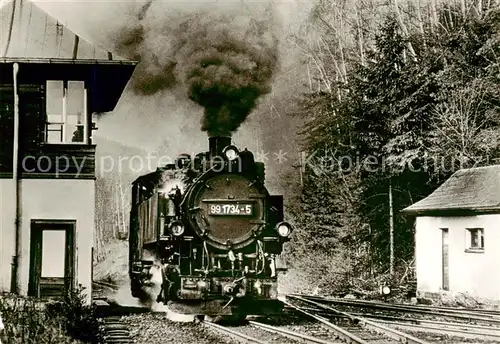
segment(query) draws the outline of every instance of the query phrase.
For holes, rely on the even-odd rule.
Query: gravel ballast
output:
[[[131,337],[138,344],[142,343],[147,344],[173,343],[180,344],[214,344],[218,343],[223,344],[227,344],[234,343],[234,339],[227,338],[223,335],[198,323],[185,323],[173,322],[167,319],[165,314],[159,313],[146,313],[144,314],[131,315],[122,317],[122,322],[128,325]]]

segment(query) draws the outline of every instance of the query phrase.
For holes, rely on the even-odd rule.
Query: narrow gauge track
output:
[[[406,313],[411,313],[425,315],[430,315],[438,317],[443,317],[452,318],[470,321],[485,322],[491,324],[500,325],[500,313],[493,310],[481,310],[457,309],[446,307],[438,307],[406,305],[399,305],[379,302],[360,300],[349,300],[305,295],[293,294],[290,296],[296,296],[324,303],[340,305],[349,307],[366,308],[370,308],[379,310]]]
[[[208,326],[237,338],[244,342],[255,343],[269,343],[278,344],[299,342],[304,343],[337,344],[342,342],[364,344],[387,344],[395,342],[414,344],[427,344],[428,342],[387,326],[389,325],[415,333],[421,330],[430,330],[435,333],[439,331],[454,335],[464,330],[459,327],[465,324],[440,323],[429,321],[406,319],[406,322],[386,320],[368,320],[366,316],[360,316],[338,310],[324,304],[297,296],[288,295],[288,299],[294,302],[285,301],[287,308],[295,310],[295,314],[302,314],[317,321],[310,325],[288,325],[274,326],[254,321],[249,321],[247,326],[233,328],[207,322],[202,323]],[[114,306],[108,304],[102,325],[105,335],[105,343],[120,343],[127,344],[133,342],[126,324],[122,323],[119,315],[126,313],[144,313],[144,308],[131,309]],[[477,325],[469,328],[466,333],[476,339],[484,335],[484,331],[489,331],[489,327]],[[331,318],[342,319],[342,324],[332,322]],[[492,335],[496,340],[500,339],[500,332]],[[445,327],[443,328],[435,328],[436,323]],[[320,330],[311,330],[311,326]],[[267,332],[267,335],[262,335],[262,332]],[[254,336],[260,332],[260,336]],[[303,304],[308,305],[307,309]],[[491,335],[488,339],[493,339]],[[347,319],[348,323],[344,323]]]
[[[481,325],[459,323],[428,320],[422,319],[404,319],[400,317],[389,316],[366,313],[349,313],[354,316],[363,317],[374,320],[379,323],[383,323],[392,325],[409,326],[413,326],[416,328],[420,327],[429,329],[433,328],[441,330],[444,329],[449,328],[451,332],[455,332],[460,333],[452,330],[460,330],[465,334],[476,334],[483,335],[487,333],[491,333],[492,337],[496,337],[500,338],[500,327]],[[334,313],[319,309],[314,311],[327,315],[331,315]],[[463,330],[465,326],[467,330]]]
[[[294,331],[284,328],[273,326],[255,321],[249,321],[248,324],[253,328],[244,327],[240,327],[236,330],[232,328],[208,322],[202,323],[208,326],[214,328],[219,331],[238,338],[248,343],[268,344],[269,343],[304,343],[327,344],[338,344],[338,341],[331,341]],[[270,337],[269,333],[275,336]],[[248,334],[249,331],[252,334]]]
[[[457,323],[437,321],[421,319],[405,319],[374,314],[362,314],[362,317],[357,314],[349,313],[358,319],[367,318],[372,318],[374,323],[388,325],[396,327],[400,329],[411,331],[428,332],[444,334],[469,338],[488,340],[500,340],[500,327],[492,326],[477,325],[465,323]],[[314,301],[299,297],[295,297],[306,303],[317,307],[323,312],[330,312],[329,316],[341,316],[345,317],[347,313],[341,312],[336,309]]]
[[[104,319],[102,327],[104,334],[104,344],[130,344],[134,343],[133,339],[131,338],[128,326],[121,321],[121,317],[117,316],[112,316]]]
[[[305,310],[303,308],[286,301],[285,304],[301,313],[322,323],[327,326],[343,341],[349,343],[378,343],[383,344],[395,342],[397,343],[420,344],[430,344],[425,341],[408,334],[372,321],[361,317],[356,317],[348,313],[343,312],[330,308],[329,310],[349,320],[348,324],[343,326],[339,326],[326,319],[326,318]],[[297,296],[289,295],[286,297],[306,304],[313,302]]]
[[[241,326],[234,329],[234,328],[208,322],[202,323],[210,327],[214,328],[219,331],[238,338],[243,341],[249,343],[268,344],[273,343],[308,343],[331,344],[338,344],[346,342],[333,332],[325,330],[322,331],[317,329],[313,331],[316,336],[320,333],[322,338],[317,337],[291,330],[282,326],[274,326],[255,321],[250,321],[247,323],[251,326]],[[347,343],[355,343],[366,344],[369,343],[353,335],[350,335],[351,340]],[[255,329],[263,330],[256,333]],[[269,333],[275,335],[270,337]]]
[[[430,332],[438,334],[443,334],[457,336],[465,338],[487,340],[500,340],[500,329],[496,330],[492,330],[491,328],[478,326],[466,326],[457,324],[433,322],[415,324],[400,322],[378,321],[375,322],[393,326],[402,330],[426,332]]]
[[[413,326],[416,328],[421,327],[431,329],[431,328],[440,329],[447,328],[460,330],[464,328],[464,323],[438,321],[412,318],[405,318],[373,313],[359,313],[349,312],[350,315],[357,317],[363,317],[368,319],[372,319],[378,323],[382,323],[390,325],[400,325],[406,328]],[[463,330],[464,334],[478,334],[482,335],[488,332],[493,334],[492,337],[497,337],[497,332],[500,336],[500,327],[484,325],[465,324],[467,330]],[[328,317],[347,318],[347,316],[341,315],[323,308],[302,307],[302,309],[324,317]],[[294,310],[290,306],[285,309]]]
[[[121,319],[123,315],[144,313],[150,311],[145,307],[127,306],[123,306],[112,304],[100,299],[94,300],[94,302],[96,309],[97,318],[101,319],[100,326],[103,333],[104,344],[115,344],[119,343],[124,344],[130,344],[134,342],[130,334],[129,327]]]
[[[286,329],[254,321],[249,321],[249,324],[269,332],[283,335],[293,339],[301,340],[307,343],[329,344],[334,342],[323,339],[300,333]]]
[[[367,344],[385,344],[396,343],[427,344],[426,342],[410,336],[393,329],[387,328],[382,325],[363,321],[353,322],[353,317],[348,314],[344,314],[351,322],[345,326],[339,326],[333,323],[326,318],[311,313],[298,306],[285,301],[287,306],[317,321],[311,324],[273,326],[255,321],[249,321],[247,326],[233,327],[223,326],[209,322],[200,323],[216,330],[246,343],[264,343],[268,344],[303,343],[332,344],[346,343]],[[119,343],[125,344],[134,343],[126,324],[122,322],[120,316],[126,313],[143,313],[145,308],[132,308],[108,305],[100,301],[104,318],[102,326],[105,334],[104,344]]]
[[[264,343],[267,343],[258,339],[247,335],[239,331],[231,329],[231,328],[217,324],[209,322],[202,322],[202,324],[209,327],[216,329],[218,331],[229,335],[235,337],[248,343],[266,344]]]

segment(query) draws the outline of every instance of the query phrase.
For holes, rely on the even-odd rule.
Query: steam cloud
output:
[[[260,1],[249,3],[238,1],[201,3],[185,2],[149,2],[135,12],[135,23],[118,37],[117,44],[120,53],[141,61],[137,68],[132,84],[135,93],[146,95],[152,95],[165,90],[181,91],[181,95],[190,99],[203,107],[202,130],[207,131],[209,135],[228,135],[237,130],[257,104],[258,98],[271,91],[271,84],[278,65],[278,47],[277,22],[272,4]]]

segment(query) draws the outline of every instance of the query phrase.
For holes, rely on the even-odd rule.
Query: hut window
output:
[[[46,85],[46,143],[86,143],[87,139],[87,120],[86,97],[86,89],[83,81],[73,81],[47,80]]]
[[[482,228],[468,228],[466,232],[466,237],[467,249],[476,250],[484,250],[484,229]]]

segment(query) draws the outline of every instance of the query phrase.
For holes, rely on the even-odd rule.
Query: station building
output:
[[[37,297],[58,296],[81,284],[89,297],[92,291],[92,274],[95,202],[95,146],[92,141],[92,114],[113,111],[137,64],[118,57],[86,41],[31,2],[15,0],[0,8],[0,96],[0,291],[9,291]]]
[[[422,296],[435,294],[468,295],[473,298],[500,301],[500,251],[497,246],[500,241],[500,165],[485,167],[459,170],[429,196],[403,210],[404,213],[416,216],[415,231],[415,242],[417,293]]]

